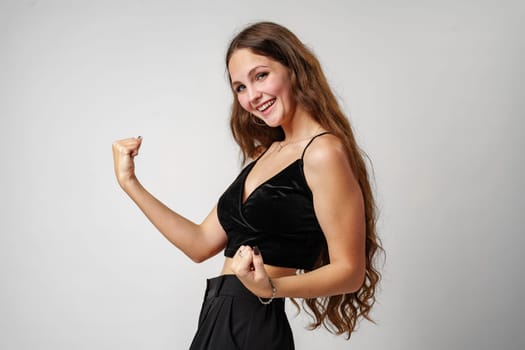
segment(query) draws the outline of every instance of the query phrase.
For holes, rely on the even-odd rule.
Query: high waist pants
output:
[[[207,280],[207,286],[199,319],[198,329],[189,350],[293,350],[294,346],[292,332],[285,313],[284,304],[284,299],[275,299],[268,305],[262,304],[255,295],[245,288],[235,275],[224,275]]]

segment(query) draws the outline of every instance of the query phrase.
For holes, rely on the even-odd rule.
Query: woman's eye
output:
[[[238,93],[242,92],[245,88],[245,86],[243,85],[238,85],[235,89],[236,92]]]
[[[264,78],[269,74],[265,72],[260,72],[262,73],[258,73],[256,76],[256,80],[260,80]]]

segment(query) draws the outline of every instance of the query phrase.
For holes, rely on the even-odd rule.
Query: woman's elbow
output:
[[[216,248],[214,249],[206,249],[208,250],[201,249],[200,251],[191,253],[186,255],[194,262],[197,263],[201,263],[218,254],[222,249],[223,248]]]
[[[203,255],[191,255],[187,256],[192,260],[192,262],[199,264],[207,260],[210,257],[207,257]]]
[[[361,289],[365,281],[366,272],[364,268],[351,268],[347,270],[345,278],[346,283],[345,286],[345,293],[354,293]]]

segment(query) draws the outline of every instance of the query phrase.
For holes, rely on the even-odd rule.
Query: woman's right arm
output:
[[[226,235],[218,220],[216,206],[200,225],[187,219],[173,211],[157,199],[144,188],[135,175],[134,157],[137,156],[143,138],[138,137],[120,140],[113,143],[114,168],[118,183],[152,223],[167,239],[195,262],[201,262],[215,255],[223,249],[226,243]]]

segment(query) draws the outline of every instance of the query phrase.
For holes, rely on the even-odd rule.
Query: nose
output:
[[[251,104],[254,104],[259,101],[262,95],[262,93],[255,88],[254,89],[253,87],[248,89],[248,94],[249,100]]]

